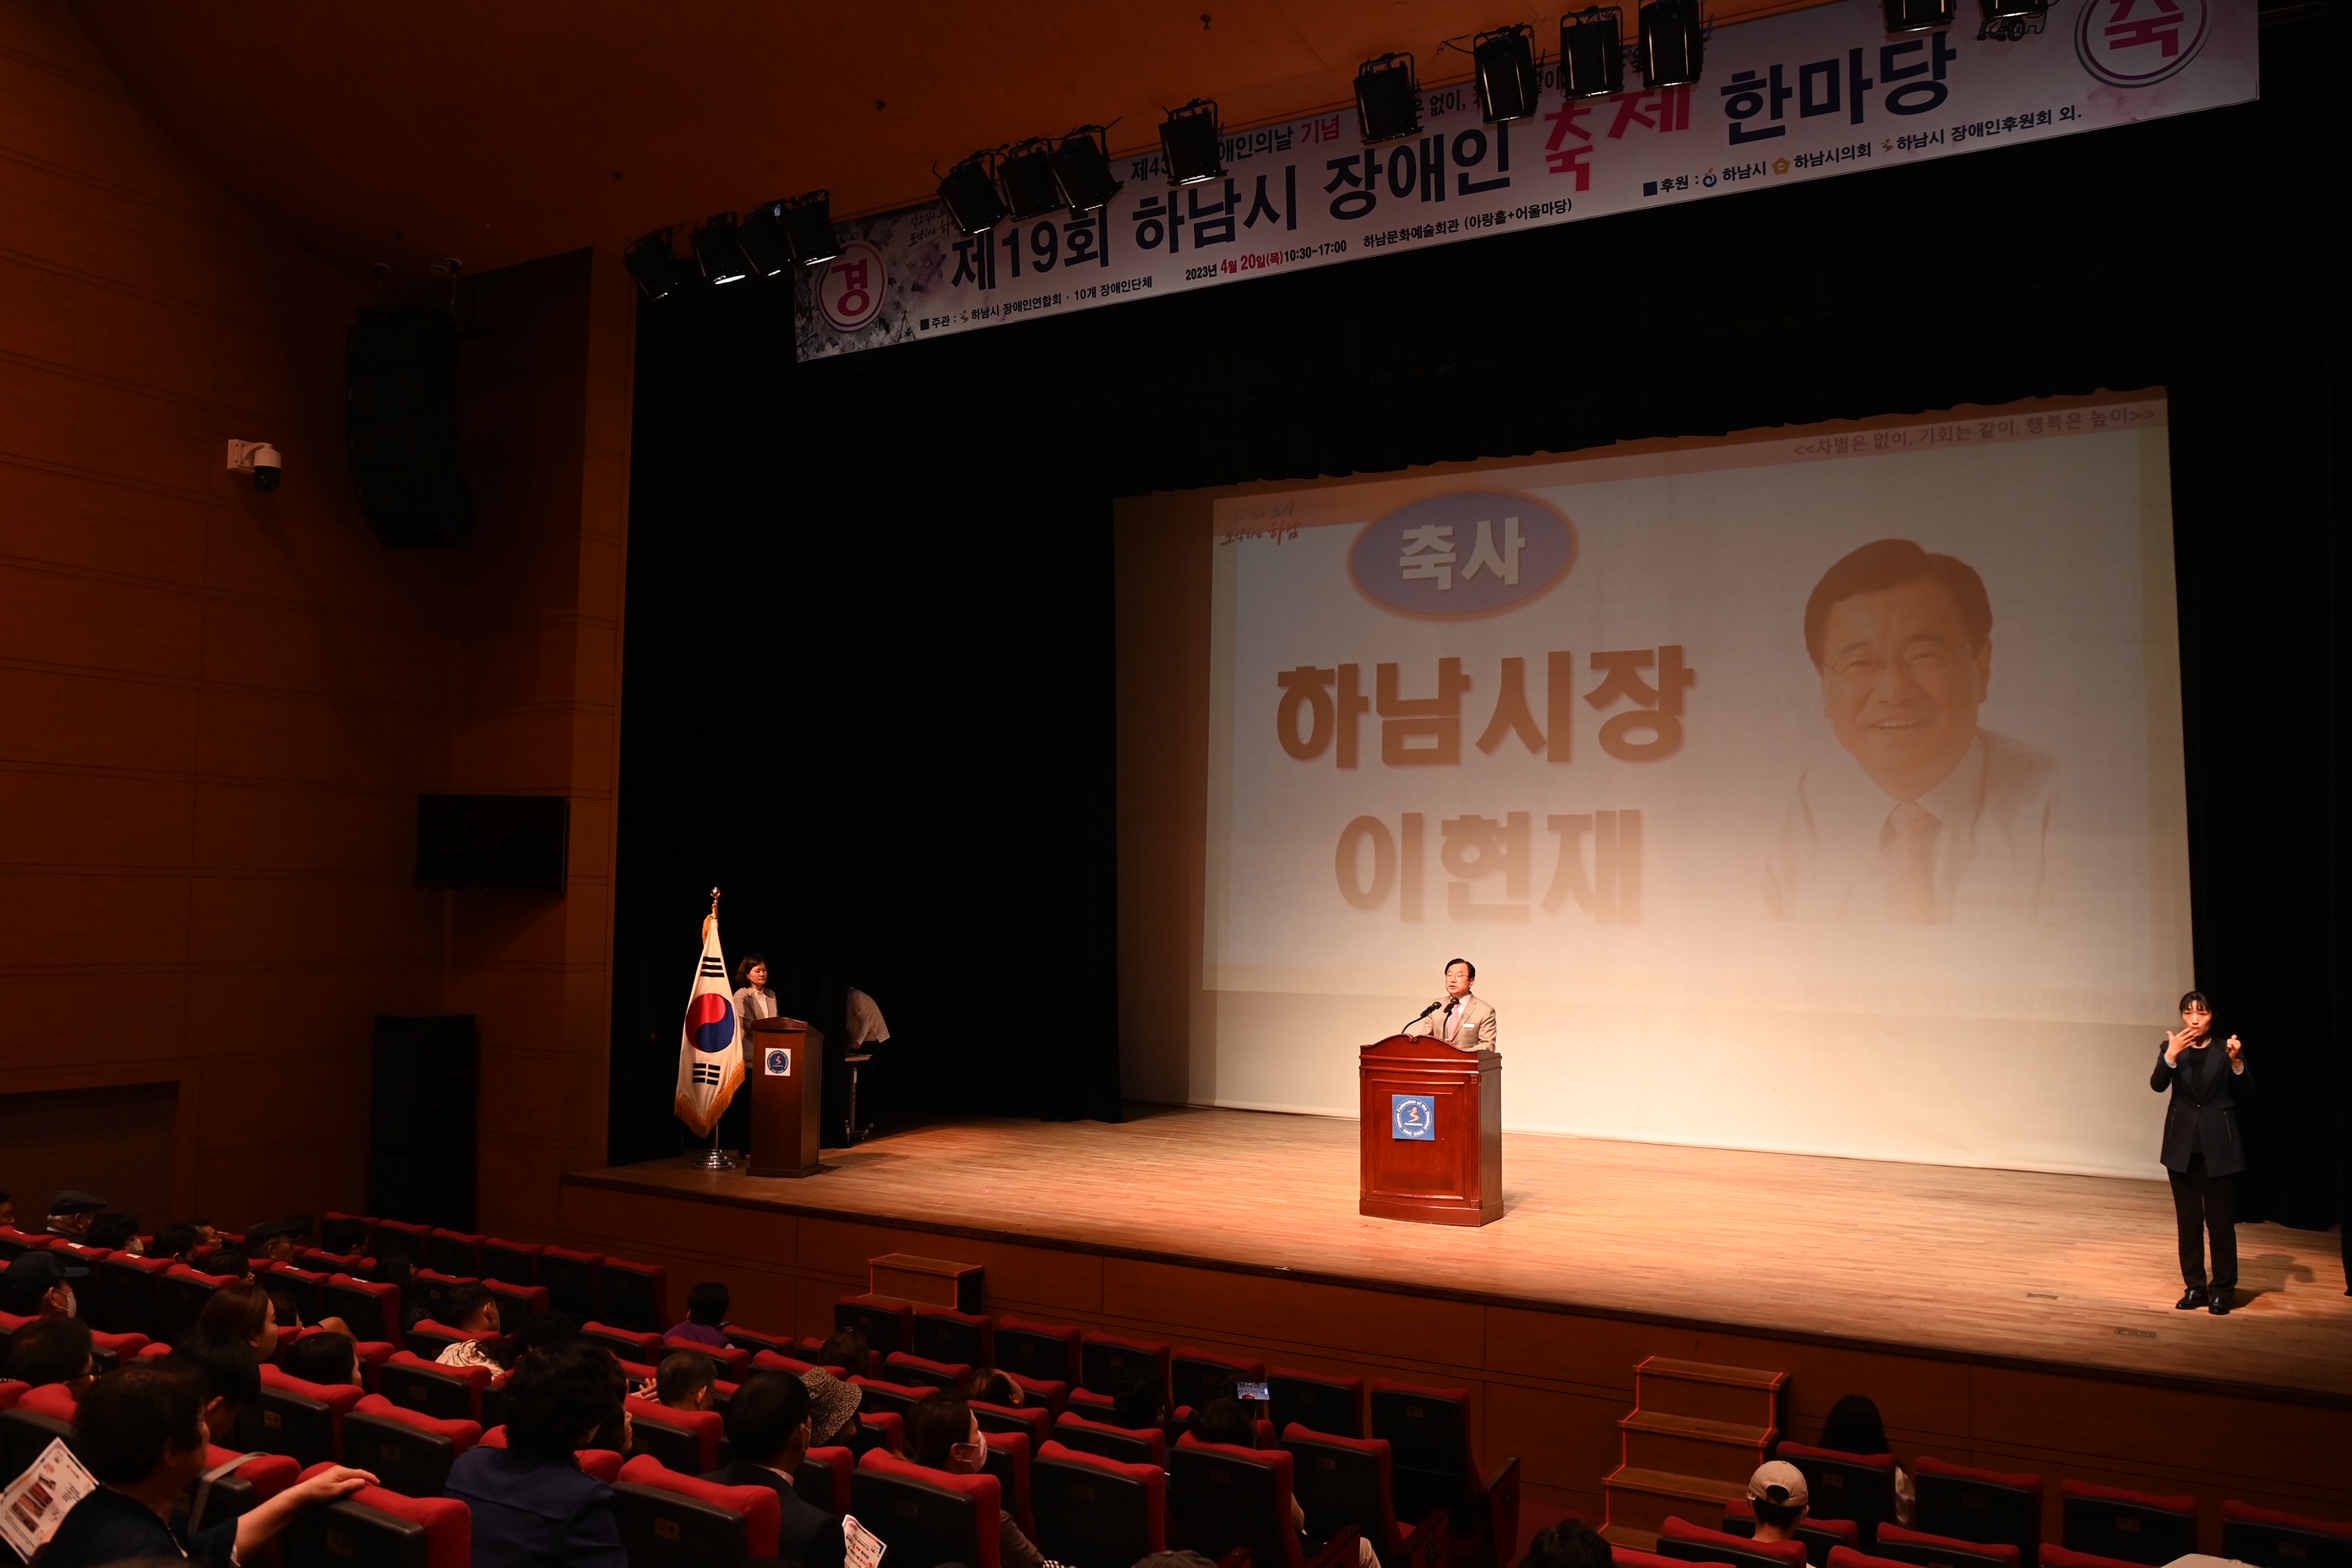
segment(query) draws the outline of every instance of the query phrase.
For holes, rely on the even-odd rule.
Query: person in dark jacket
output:
[[[2247,1169],[2233,1101],[2233,1083],[2245,1073],[2242,1040],[2232,1033],[2222,1042],[2208,996],[2193,990],[2181,998],[2182,1028],[2168,1033],[2151,1078],[2151,1089],[2170,1092],[2160,1156],[2168,1174],[2176,1212],[2180,1263],[2186,1291],[2176,1307],[2186,1311],[2203,1305],[2214,1315],[2225,1315],[2233,1308],[2238,1269],[2234,1219],[2236,1178]],[[2210,1233],[2212,1266],[2210,1285],[2205,1266],[2205,1233]]]
[[[810,1445],[812,1400],[802,1380],[784,1372],[752,1373],[740,1386],[729,1405],[724,1424],[735,1460],[727,1467],[702,1475],[704,1480],[722,1485],[767,1487],[777,1494],[782,1511],[778,1557],[812,1568],[842,1568],[846,1554],[841,1519],[801,1498],[794,1487],[794,1476]]]
[[[451,1468],[445,1494],[467,1504],[472,1515],[472,1568],[627,1568],[612,1487],[582,1470],[574,1453],[616,1425],[626,1447],[625,1374],[609,1351],[579,1338],[539,1348],[520,1358],[507,1384],[508,1448],[477,1447],[459,1456]]]

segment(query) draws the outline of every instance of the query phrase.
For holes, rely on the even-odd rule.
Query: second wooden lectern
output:
[[[819,1158],[824,1035],[803,1021],[782,1017],[754,1019],[746,1050],[746,1068],[752,1110],[750,1173],[756,1177],[796,1177],[815,1174],[822,1169]]]
[[[1361,1170],[1360,1215],[1425,1223],[1477,1226],[1502,1217],[1500,1097],[1501,1058],[1495,1051],[1463,1052],[1430,1037],[1397,1035],[1360,1049]]]

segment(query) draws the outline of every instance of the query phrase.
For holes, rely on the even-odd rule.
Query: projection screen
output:
[[[2165,403],[2137,395],[1730,437],[1219,497],[1208,510],[1207,710],[1194,1039],[1212,1104],[1354,1115],[1356,1047],[1396,1031],[1438,992],[1444,963],[1465,956],[1498,1014],[1507,1129],[1958,1164],[2150,1176],[2161,1106],[2146,1076],[2191,954]]]

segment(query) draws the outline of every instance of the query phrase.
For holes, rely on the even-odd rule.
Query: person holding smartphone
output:
[[[2180,1265],[2186,1289],[2177,1307],[2186,1311],[2204,1305],[2213,1316],[2232,1310],[2238,1269],[2235,1232],[2235,1182],[2247,1167],[2235,1115],[2232,1085],[2245,1071],[2241,1038],[2231,1033],[2223,1043],[2208,996],[2193,989],[2180,999],[2181,1029],[2167,1032],[2150,1082],[2154,1092],[2170,1091],[2160,1155],[2169,1178],[2177,1219]],[[2209,1284],[2205,1262],[2207,1232],[2210,1237],[2211,1273]]]

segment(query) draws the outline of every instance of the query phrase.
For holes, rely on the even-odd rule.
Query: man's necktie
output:
[[[1889,815],[1881,835],[1881,853],[1886,874],[1885,914],[1890,921],[1907,923],[1934,923],[1938,917],[1935,886],[1935,847],[1941,824],[1936,816],[1916,803],[1899,803]]]
[[[1442,1037],[1446,1043],[1452,1043],[1455,1037],[1456,1027],[1461,1004],[1458,998],[1449,1004],[1444,1018],[1444,1026]]]

